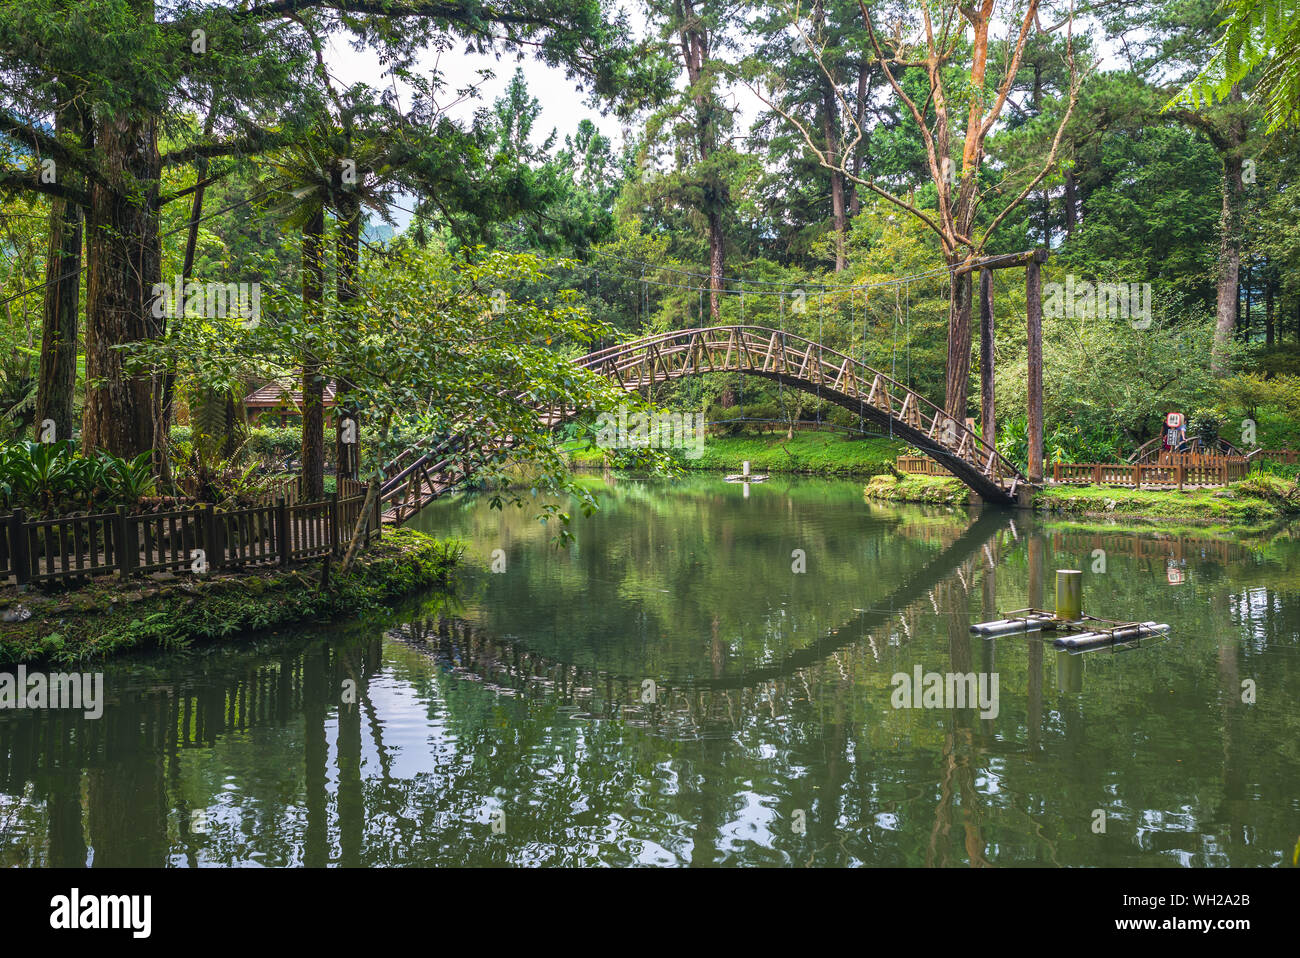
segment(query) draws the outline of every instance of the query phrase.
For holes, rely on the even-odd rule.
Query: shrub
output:
[[[1300,513],[1300,486],[1295,479],[1289,479],[1263,471],[1252,471],[1247,478],[1235,484],[1233,488],[1240,494],[1250,495],[1274,504],[1284,513],[1291,514]]]
[[[153,474],[151,453],[145,452],[129,460],[103,453],[92,456],[82,455],[71,441],[51,443],[22,442],[0,445],[0,496],[6,508],[28,508],[42,514],[56,514],[69,511],[102,509],[120,505],[133,506],[156,492],[156,479]]]
[[[1188,438],[1198,438],[1206,445],[1212,445],[1216,443],[1226,423],[1226,419],[1217,411],[1210,409],[1199,409],[1189,417],[1188,426]]]
[[[250,429],[247,450],[253,454],[263,458],[280,459],[295,458],[301,449],[302,434],[301,427],[261,427]],[[326,445],[330,447],[332,436],[327,428]]]

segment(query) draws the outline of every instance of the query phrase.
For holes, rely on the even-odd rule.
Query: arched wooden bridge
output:
[[[989,503],[1014,503],[1017,485],[1026,481],[1020,471],[962,423],[910,389],[855,358],[794,334],[763,326],[731,325],[678,330],[646,337],[593,352],[578,360],[577,365],[612,379],[630,392],[685,376],[721,372],[735,372],[762,377],[816,395],[885,428],[937,460]],[[484,448],[470,430],[432,447],[412,447],[386,466],[380,493],[385,521],[399,522],[419,511],[425,504],[463,485],[484,463],[509,457],[508,443]],[[537,410],[544,423],[553,428],[576,415],[578,410],[550,407]]]

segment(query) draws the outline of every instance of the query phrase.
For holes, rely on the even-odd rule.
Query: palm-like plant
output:
[[[107,504],[135,505],[143,498],[155,493],[157,485],[150,450],[130,459],[124,459],[102,452],[94,456],[81,455],[73,442],[38,443],[28,441],[0,446],[0,495],[7,507],[22,505],[51,515],[69,509],[94,509]]]
[[[389,161],[389,139],[382,133],[359,135],[354,128],[354,115],[348,112],[342,125],[322,124],[310,138],[284,149],[272,158],[272,175],[267,185],[274,203],[289,205],[282,227],[300,233],[302,254],[302,295],[305,330],[302,360],[303,429],[301,457],[303,494],[312,500],[323,496],[324,438],[323,423],[323,397],[326,378],[322,360],[328,344],[314,342],[309,333],[314,320],[325,307],[325,253],[327,212],[338,219],[336,250],[337,304],[343,308],[357,298],[355,276],[359,261],[361,224],[365,209],[375,210],[386,223],[394,223],[387,209],[394,169]],[[348,450],[340,441],[340,468]],[[346,463],[347,472],[355,472],[355,463]],[[340,383],[340,390],[346,392],[347,383]]]
[[[1188,104],[1195,108],[1202,104],[1224,99],[1255,70],[1261,71],[1252,96],[1264,106],[1269,133],[1300,124],[1300,4],[1293,0],[1228,0],[1224,5],[1226,16],[1222,24],[1223,32],[1217,44],[1216,54],[1197,77],[1168,104]]]

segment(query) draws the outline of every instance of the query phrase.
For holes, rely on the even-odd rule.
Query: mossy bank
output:
[[[850,433],[826,431],[802,431],[787,439],[785,433],[753,434],[707,437],[698,458],[679,457],[679,464],[687,470],[739,473],[743,461],[750,461],[753,473],[793,474],[845,478],[866,478],[889,472],[897,456],[907,451],[906,443],[879,436],[858,436]],[[602,467],[608,459],[617,468],[617,457],[593,445],[571,443],[567,450],[571,463],[583,467]]]
[[[1047,487],[1034,493],[1028,507],[1041,515],[1075,519],[1097,519],[1129,521],[1139,524],[1209,526],[1250,531],[1293,519],[1300,514],[1300,494],[1295,481],[1258,473],[1224,488],[1186,490],[1143,490],[1109,486],[1064,485]],[[881,475],[873,478],[864,489],[867,498],[904,502],[924,502],[960,505],[970,502],[970,490],[955,478],[920,476]]]
[[[461,542],[440,540],[408,528],[389,531],[356,560],[346,575],[332,574],[327,590],[320,587],[321,564],[306,564],[285,570],[278,568],[209,576],[161,576],[124,581],[113,578],[96,579],[81,588],[58,591],[21,591],[11,586],[0,592],[0,607],[9,621],[0,622],[0,664],[44,661],[71,665],[126,651],[184,647],[192,643],[225,639],[251,631],[334,618],[380,616],[391,603],[417,590],[444,584],[463,551]]]

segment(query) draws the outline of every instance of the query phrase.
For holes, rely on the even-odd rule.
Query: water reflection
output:
[[[1249,546],[1204,539],[1062,533],[993,511],[977,517],[866,505],[851,483],[764,484],[750,493],[691,483],[620,489],[599,516],[579,522],[575,549],[557,552],[527,515],[493,512],[472,499],[449,504],[430,520],[469,537],[471,554],[457,601],[422,599],[380,626],[345,623],[223,648],[142,658],[105,668],[108,703],[99,722],[71,712],[0,712],[0,861],[7,865],[762,864],[982,866],[1024,864],[1281,864],[1300,832],[1295,694],[1300,675],[1294,542]],[[1041,605],[1056,566],[1085,567],[1096,549],[1105,550],[1108,573],[1090,577],[1084,601],[1095,614],[1168,620],[1176,635],[1123,652],[1059,653],[1037,637],[974,638],[968,624],[1026,604]],[[890,676],[919,667],[944,672],[998,674],[1002,701],[995,718],[971,708],[892,709]],[[510,572],[497,576],[478,560],[503,547]],[[791,573],[791,549],[807,551],[809,573]],[[1107,834],[1090,831],[1095,808],[1107,811]],[[1262,690],[1251,705],[1241,699],[1246,678]]]

